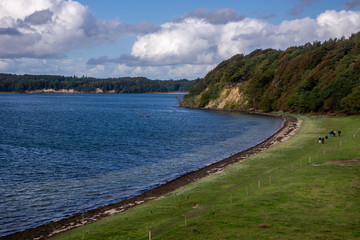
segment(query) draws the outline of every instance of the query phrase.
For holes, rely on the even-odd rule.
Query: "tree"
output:
[[[341,105],[343,109],[343,112],[349,114],[360,114],[360,85],[356,87],[355,86],[350,94],[341,100]]]

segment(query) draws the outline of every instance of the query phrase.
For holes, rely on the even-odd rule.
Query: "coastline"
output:
[[[155,188],[149,190],[137,196],[136,196],[86,212],[84,220],[85,224],[88,224],[110,215],[123,212],[130,208],[153,199],[160,197],[167,193],[168,193],[204,177],[223,170],[226,166],[243,161],[249,156],[260,152],[270,147],[279,142],[284,141],[294,134],[301,124],[300,120],[292,116],[276,114],[261,114],[266,115],[276,116],[284,119],[284,124],[279,130],[267,139],[260,143],[248,149],[233,155],[227,158],[195,171],[183,175],[177,178]],[[82,225],[82,214],[78,214],[71,217],[34,228],[2,237],[0,239],[47,239],[66,231],[78,227]],[[251,113],[255,115],[260,113]]]
[[[23,92],[1,92],[0,90],[0,93],[19,94],[156,94],[160,93],[169,94],[185,94],[189,92],[180,91],[176,91],[158,92],[131,92],[127,93],[121,92],[117,92],[113,89],[114,90],[103,91],[102,89],[98,88],[97,88],[93,91],[80,91],[73,89],[60,89],[58,90],[50,88],[48,89],[26,90]]]

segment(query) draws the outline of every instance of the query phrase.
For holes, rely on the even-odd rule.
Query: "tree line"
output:
[[[86,93],[94,92],[98,89],[100,89],[104,92],[127,93],[140,93],[163,92],[187,92],[189,89],[195,82],[194,80],[188,80],[184,79],[180,80],[153,80],[143,77],[132,77],[114,78],[100,79],[88,77],[65,76],[49,75],[30,75],[0,74],[0,92],[15,92],[22,93],[45,89],[50,89],[59,90],[63,89],[68,90],[72,89],[77,92]]]
[[[255,109],[265,111],[281,111],[305,113],[312,112],[346,114],[360,114],[360,32],[348,38],[333,39],[323,42],[314,42],[299,46],[290,47],[284,51],[271,49],[258,49],[247,55],[239,54],[221,63],[190,89],[189,94],[184,97],[184,106],[195,107],[206,107],[210,100],[218,99],[222,90],[236,86],[240,88],[243,98],[238,104],[231,104],[230,109]]]

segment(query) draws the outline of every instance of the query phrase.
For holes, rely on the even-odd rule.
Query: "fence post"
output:
[[[82,239],[84,240],[84,213],[82,213],[82,232],[83,234]]]

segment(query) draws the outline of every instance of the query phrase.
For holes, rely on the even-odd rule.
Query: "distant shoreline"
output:
[[[247,112],[250,114],[255,114],[273,116],[281,118],[284,120],[283,126],[274,134],[262,142],[248,149],[233,155],[220,161],[195,171],[190,172],[157,187],[149,190],[139,195],[123,200],[119,202],[100,207],[96,209],[85,212],[85,224],[91,223],[100,219],[111,215],[115,213],[121,213],[133,207],[148,201],[162,196],[179,188],[187,185],[199,179],[223,170],[226,167],[235,163],[244,161],[247,158],[252,155],[260,152],[270,147],[279,142],[284,141],[294,134],[301,124],[300,120],[292,116],[269,113],[270,114]],[[73,229],[82,225],[82,214],[78,214],[71,217],[37,227],[29,229],[6,236],[0,238],[1,239],[11,240],[20,239],[48,239],[66,231]]]
[[[82,92],[84,91],[77,91],[74,89],[61,89],[57,90],[53,89],[39,89],[37,90],[33,90],[29,91],[27,90],[23,92],[0,92],[0,94],[2,93],[15,94],[156,94],[160,93],[167,94],[186,94],[189,92],[179,91],[157,92],[147,92],[133,93],[129,93],[115,92],[115,90],[105,91],[100,90],[102,89],[97,89],[94,91]]]

